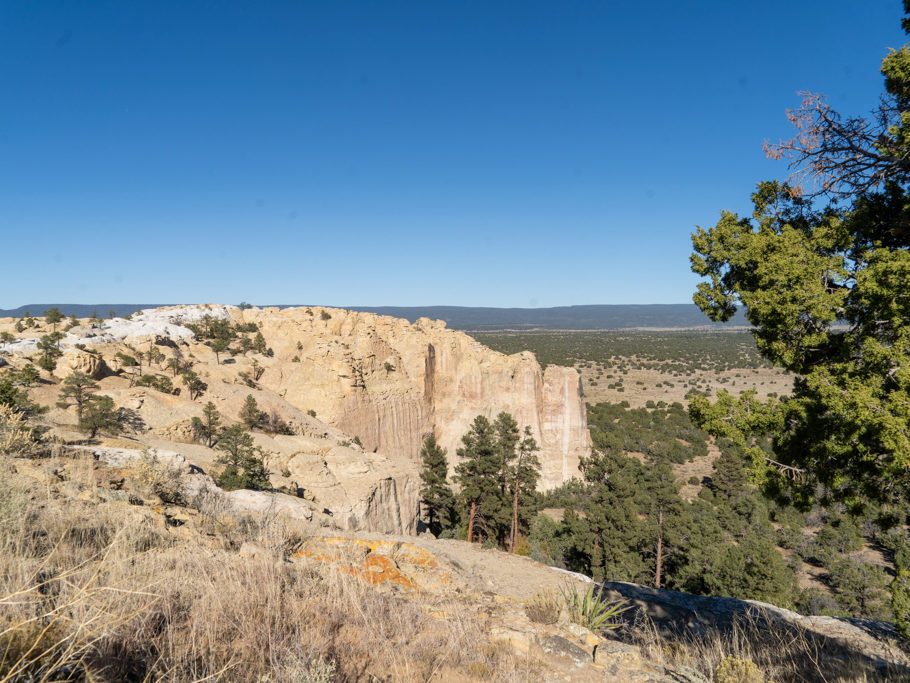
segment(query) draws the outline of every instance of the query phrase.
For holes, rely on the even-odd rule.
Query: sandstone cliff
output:
[[[528,425],[541,447],[542,488],[551,488],[578,474],[578,461],[589,449],[584,403],[576,370],[552,365],[543,372],[531,352],[507,356],[488,349],[464,333],[448,330],[443,322],[421,319],[413,324],[401,319],[336,309],[286,309],[229,309],[232,318],[258,323],[275,356],[263,362],[266,369],[259,383],[301,410],[315,410],[320,419],[360,439],[366,449],[417,460],[421,442],[426,435],[434,432],[453,460],[462,436],[479,413],[491,418],[503,410],[512,414],[521,427]]]
[[[192,418],[202,416],[202,405],[211,400],[227,424],[238,421],[243,402],[251,395],[265,414],[282,420],[291,434],[254,433],[257,444],[271,455],[267,462],[273,487],[304,496],[315,508],[325,510],[336,528],[411,534],[419,532],[419,449],[425,435],[435,433],[454,461],[460,439],[478,413],[492,418],[501,411],[511,412],[521,427],[528,425],[541,447],[542,488],[550,488],[577,474],[579,457],[588,451],[588,439],[578,375],[572,368],[550,367],[544,373],[530,352],[508,356],[489,350],[465,334],[446,329],[444,323],[422,319],[416,323],[372,314],[320,308],[252,309],[210,305],[170,307],[140,312],[130,319],[92,321],[69,329],[60,344],[62,355],[53,374],[30,389],[33,400],[54,407],[62,378],[77,370],[98,380],[98,390],[130,416],[127,441],[107,445],[175,451],[202,469],[217,471],[216,452],[193,441]],[[256,324],[271,352],[222,353],[220,358],[187,327],[206,316]],[[51,330],[42,324],[0,345],[14,367],[24,365],[37,352],[36,339]],[[52,407],[45,421],[65,439],[79,438],[73,410]],[[177,362],[190,365],[207,386],[202,397],[193,400],[171,368]],[[173,393],[134,384],[145,373],[173,382]],[[15,320],[0,320],[0,328],[12,330]]]

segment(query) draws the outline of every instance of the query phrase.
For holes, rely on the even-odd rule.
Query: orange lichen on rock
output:
[[[370,554],[365,558],[361,567],[341,567],[340,571],[356,576],[373,585],[388,583],[394,583],[408,590],[419,591],[418,587],[402,574],[400,570],[393,560],[386,555]]]
[[[313,539],[294,555],[319,562],[340,565],[337,570],[358,577],[372,585],[393,584],[409,590],[420,591],[422,586],[430,586],[450,583],[451,579],[448,573],[442,571],[436,557],[429,551],[409,543],[392,541],[356,539],[336,537],[321,539]]]

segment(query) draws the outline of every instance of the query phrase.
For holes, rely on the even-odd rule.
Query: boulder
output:
[[[81,372],[95,379],[99,379],[111,373],[101,356],[83,351],[79,350],[67,350],[58,361],[55,374],[60,377],[65,377],[75,372]]]

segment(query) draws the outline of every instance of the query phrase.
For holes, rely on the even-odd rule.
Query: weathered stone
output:
[[[58,360],[56,368],[54,372],[58,377],[65,377],[75,372],[81,372],[94,379],[98,379],[106,375],[109,371],[103,359],[97,355],[78,350],[72,350],[64,353],[62,357]]]
[[[507,644],[516,652],[520,654],[527,654],[536,641],[536,638],[533,632],[522,631],[506,627],[493,627],[490,632],[490,638],[495,642],[502,642]]]
[[[593,659],[595,663],[606,666],[618,665],[623,668],[630,669],[642,668],[643,662],[640,650],[637,646],[613,640],[603,639],[596,647],[593,654]]]
[[[910,657],[904,650],[893,625],[884,621],[802,615],[767,603],[723,597],[709,597],[621,582],[604,582],[604,596],[610,600],[626,600],[633,607],[620,618],[630,622],[640,616],[647,617],[665,639],[704,637],[727,634],[747,623],[760,632],[774,629],[784,636],[792,635],[809,641],[827,656],[836,658],[848,656],[869,670],[890,666],[910,673]]]
[[[558,636],[547,636],[540,641],[540,646],[543,651],[547,653],[571,660],[576,667],[581,668],[588,666],[591,662],[591,655],[577,645],[563,637]]]
[[[491,418],[503,410],[512,414],[521,426],[528,425],[541,447],[541,485],[548,489],[578,474],[578,459],[589,451],[584,403],[576,370],[552,365],[543,372],[531,352],[506,356],[486,348],[464,333],[446,329],[444,323],[422,319],[416,323],[385,316],[331,309],[331,320],[308,314],[303,307],[279,310],[228,309],[233,317],[258,324],[275,355],[267,361],[259,384],[301,410],[314,410],[321,420],[359,438],[366,450],[417,460],[423,437],[432,432],[453,457],[462,436],[479,413]]]

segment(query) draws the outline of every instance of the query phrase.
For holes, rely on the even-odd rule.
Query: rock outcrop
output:
[[[521,428],[528,426],[541,448],[541,488],[555,487],[578,473],[578,463],[589,447],[579,376],[574,369],[552,366],[543,371],[529,351],[509,356],[492,351],[464,333],[448,330],[443,322],[422,319],[414,323],[386,316],[323,308],[261,309],[207,305],[167,307],[137,313],[129,319],[93,320],[69,328],[61,342],[63,353],[50,382],[36,385],[33,398],[52,407],[57,397],[54,383],[76,370],[98,379],[98,392],[110,397],[127,418],[130,441],[138,446],[178,452],[202,470],[219,472],[218,453],[198,442],[191,420],[202,417],[202,404],[212,401],[225,424],[237,422],[245,402],[252,396],[273,430],[256,429],[255,442],[267,452],[271,483],[277,490],[304,497],[317,510],[327,512],[338,529],[408,534],[419,533],[419,451],[424,438],[432,432],[449,452],[450,467],[455,465],[460,440],[478,414],[492,419],[503,410],[512,414]],[[208,323],[207,318],[247,323],[246,352],[238,340],[218,357],[204,339],[195,339],[194,324]],[[0,352],[22,366],[36,350],[37,339],[50,328],[38,326],[0,345]],[[74,413],[58,406],[47,413],[47,423],[64,432],[73,428]],[[191,366],[205,387],[201,396],[191,396],[176,370]],[[166,387],[136,385],[142,374],[156,376]],[[255,334],[261,333],[267,348],[250,349]]]
[[[722,597],[710,597],[622,582],[608,582],[600,584],[607,600],[628,602],[632,608],[621,616],[626,623],[648,621],[667,640],[709,639],[713,637],[732,638],[738,631],[740,639],[776,633],[779,643],[798,640],[809,643],[819,657],[835,661],[852,661],[870,676],[882,676],[881,680],[910,680],[910,658],[900,637],[891,623],[875,620],[803,615],[763,602]],[[629,634],[628,630],[621,629],[616,632],[619,637]],[[874,680],[863,677],[856,680]]]
[[[544,373],[530,352],[507,356],[488,349],[464,333],[448,330],[443,322],[421,319],[414,323],[385,316],[334,309],[286,309],[229,309],[233,318],[258,324],[275,355],[265,362],[260,384],[302,410],[314,410],[321,420],[359,438],[366,449],[417,460],[423,437],[434,432],[453,460],[461,438],[479,413],[493,419],[501,411],[511,412],[521,427],[528,426],[541,447],[542,488],[552,488],[578,473],[578,458],[589,451],[584,402],[576,370],[552,365]]]

